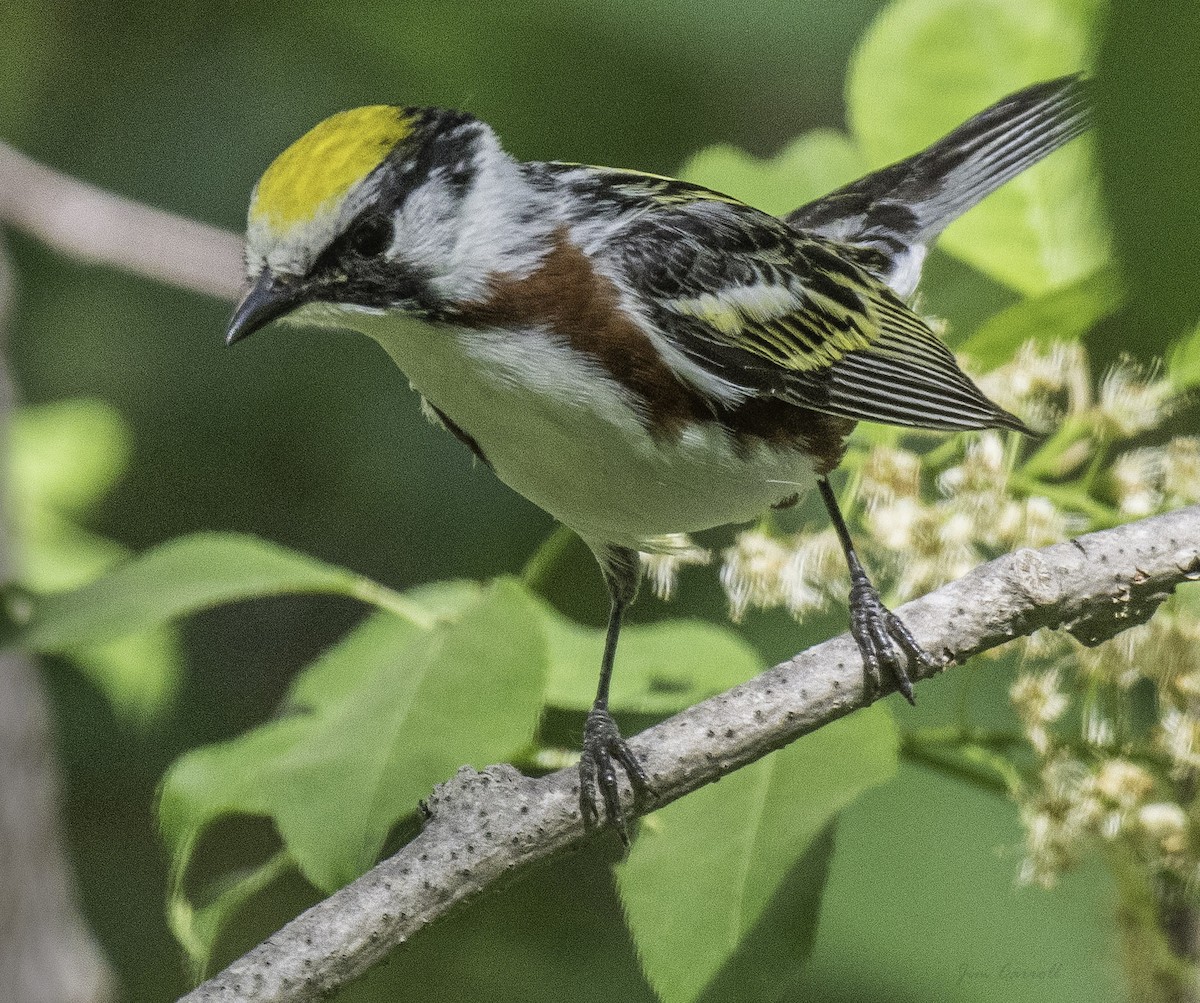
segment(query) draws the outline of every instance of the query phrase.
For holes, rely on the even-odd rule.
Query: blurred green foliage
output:
[[[1097,3],[1032,0],[966,3],[961,0],[907,0],[890,5],[863,39],[852,64],[846,90],[850,123],[873,167],[891,163],[932,142],[996,99],[1029,83],[1089,68],[1088,49]],[[972,211],[948,226],[938,246],[1025,295],[1043,293],[1086,276],[1108,260],[1108,234],[1096,215],[1096,200],[1085,139],[1013,179]]]
[[[218,964],[236,955],[400,837],[414,798],[460,763],[528,753],[538,702],[550,703],[540,737],[573,744],[591,689],[599,636],[545,608],[543,599],[597,627],[605,609],[591,558],[573,546],[556,556],[532,598],[518,584],[399,593],[425,581],[491,577],[520,568],[551,524],[419,416],[404,379],[366,341],[284,329],[227,353],[219,347],[226,307],[58,259],[14,237],[20,293],[8,351],[29,404],[96,398],[27,412],[15,434],[19,518],[27,535],[26,588],[37,594],[93,582],[38,609],[61,628],[63,610],[104,625],[135,612],[161,641],[80,676],[58,659],[47,663],[67,772],[68,824],[88,911],[130,999],[164,1000],[187,984],[160,917],[170,887],[172,925],[195,956]],[[918,147],[1012,88],[1090,64],[1098,6],[1088,0],[899,0],[863,35],[882,2],[650,5],[632,3],[443,4],[366,10],[346,3],[111,7],[17,2],[0,37],[0,132],[37,158],[123,193],[236,229],[259,171],[293,137],[338,107],[379,100],[462,105],[490,121],[517,155],[618,164],[687,176],[778,212]],[[1073,875],[1054,895],[1012,888],[1019,837],[1011,805],[907,762],[892,779],[893,727],[883,709],[811,738],[653,817],[616,880],[592,852],[532,876],[430,932],[340,999],[654,999],[739,999],[752,971],[765,998],[1014,1000],[1115,998],[1118,993],[1110,883],[1098,870]],[[1183,37],[1133,4],[1114,3],[1099,61],[1103,99],[1099,157],[1125,278],[1117,279],[1101,223],[1087,212],[1087,150],[1064,151],[956,224],[928,265],[926,305],[951,321],[950,338],[995,362],[1031,333],[1085,339],[1098,360],[1174,347],[1172,372],[1195,373],[1197,354],[1177,337],[1195,324],[1193,229],[1178,224],[1197,203],[1188,123],[1198,109]],[[762,615],[739,631],[757,654],[713,625],[634,628],[624,639],[613,701],[650,720],[842,626],[836,615],[803,623]],[[737,834],[781,849],[735,888],[707,888],[671,871],[718,822],[754,819],[746,800],[780,813]],[[902,730],[945,721],[963,710],[1007,722],[1007,666],[989,664],[922,685],[922,708],[897,712]],[[396,694],[370,710],[395,715],[389,726],[358,720],[348,693],[380,685],[454,703],[456,744],[417,741]],[[390,800],[360,826],[332,830],[322,817],[343,815],[347,790],[330,777],[370,767]],[[708,958],[700,968],[670,939],[664,902],[696,919],[707,895],[732,938],[683,937]],[[712,570],[687,576],[684,601],[666,610],[643,601],[639,617],[722,615]],[[153,843],[151,792],[166,764],[187,748],[229,738],[181,758],[164,787],[162,824],[178,865],[172,886]],[[441,644],[470,644],[488,616],[514,625],[511,647],[439,662]],[[258,534],[316,559],[228,536],[182,540],[96,582],[113,562],[175,536],[216,529]],[[301,738],[329,752],[326,776],[278,773]],[[181,685],[167,621],[207,609],[187,624],[187,671]],[[308,709],[233,739],[282,702]],[[688,669],[660,654],[690,646],[713,655]],[[296,590],[329,596],[211,606]],[[89,666],[79,635],[70,644],[42,642]],[[479,670],[492,668],[496,701],[481,700]],[[365,619],[354,597],[392,608]],[[849,63],[847,134],[838,103]],[[407,758],[436,747],[442,755],[415,768]],[[754,902],[736,917],[726,908],[733,894]],[[270,830],[227,812],[272,816]],[[228,780],[257,756],[263,771]],[[304,814],[316,790],[330,806]]]
[[[1134,0],[1113,0],[1097,60],[1102,101],[1099,106],[1101,165],[1118,256],[1131,282],[1131,293],[1125,327],[1130,352],[1147,358],[1161,352],[1185,329],[1192,328],[1200,311],[1200,288],[1196,281],[1200,252],[1200,228],[1195,225],[1197,211],[1196,166],[1200,161],[1200,103],[1196,99],[1200,76],[1196,55],[1200,45],[1200,20],[1193,5],[1167,3],[1156,17],[1147,17],[1147,8]]]
[[[125,472],[130,450],[130,433],[115,410],[98,400],[68,400],[19,412],[10,431],[10,502],[20,531],[16,563],[19,585],[34,595],[43,597],[81,587],[131,555],[127,547],[91,531],[81,524]],[[168,709],[178,687],[183,662],[175,627],[161,618],[147,631],[100,614],[108,628],[105,636],[94,636],[73,647],[72,657],[126,721],[145,727]]]

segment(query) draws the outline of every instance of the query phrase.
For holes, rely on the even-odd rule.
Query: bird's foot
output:
[[[597,787],[603,802],[605,821],[615,826],[624,844],[629,844],[627,823],[621,808],[617,771],[618,764],[624,771],[634,792],[635,804],[651,791],[648,776],[622,736],[615,721],[602,701],[598,700],[587,716],[579,768],[581,813],[586,826],[591,827],[601,823],[597,803]]]
[[[882,685],[882,673],[885,669],[895,679],[897,687],[910,704],[915,704],[912,681],[908,670],[910,666],[918,668],[931,668],[936,664],[932,658],[916,641],[902,620],[885,606],[876,588],[864,577],[851,584],[850,595],[851,631],[863,656],[865,672],[876,693]]]

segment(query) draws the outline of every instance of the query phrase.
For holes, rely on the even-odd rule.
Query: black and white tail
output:
[[[785,219],[791,226],[882,252],[890,263],[881,276],[903,297],[914,290],[926,246],[949,224],[997,188],[1088,129],[1091,123],[1090,86],[1078,73],[1028,87],[987,108],[920,153],[875,172],[793,211]]]

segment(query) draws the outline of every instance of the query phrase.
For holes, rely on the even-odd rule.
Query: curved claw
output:
[[[935,663],[931,656],[920,647],[903,621],[886,607],[874,586],[865,578],[853,583],[850,591],[851,631],[862,653],[867,677],[876,690],[882,685],[882,669],[886,669],[895,680],[898,688],[911,705],[916,702],[908,667],[931,668]]]
[[[621,735],[615,721],[601,701],[597,701],[589,713],[585,726],[583,749],[579,764],[580,788],[580,809],[586,826],[591,827],[601,824],[597,805],[597,786],[604,806],[605,821],[615,826],[626,847],[629,842],[627,823],[621,808],[619,781],[617,773],[618,764],[625,773],[633,790],[636,804],[651,792],[647,774]]]

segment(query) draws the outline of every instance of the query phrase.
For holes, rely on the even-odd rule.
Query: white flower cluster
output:
[[[859,543],[873,565],[890,572],[891,598],[898,603],[959,577],[993,555],[1020,546],[1038,547],[1061,540],[1078,523],[1042,496],[1015,497],[1007,488],[1012,459],[999,433],[985,432],[967,443],[959,464],[941,471],[936,498],[928,502],[922,497],[921,456],[896,446],[876,445],[866,454],[859,473],[858,496],[866,504],[862,523],[867,532]],[[785,608],[795,615],[825,606],[831,594],[845,596],[846,571],[835,533],[828,529],[781,538],[759,529],[743,532],[725,553],[720,577],[729,597],[732,618],[738,622],[750,608]]]
[[[1086,355],[1079,342],[1056,342],[1044,346],[1032,340],[1022,345],[1011,361],[978,378],[979,387],[992,399],[1017,415],[1034,428],[1049,427],[1068,415],[1081,414],[1092,406],[1092,387]]]
[[[915,494],[888,501],[868,498],[867,528],[884,549],[903,556],[893,590],[897,599],[901,601],[957,578],[995,554],[1022,546],[1037,547],[1062,540],[1073,527],[1073,520],[1048,499],[1038,495],[1021,496],[1011,490],[1009,482],[1014,455],[997,432],[984,432],[968,442],[960,462],[943,470],[937,480],[940,497],[927,503]]]
[[[815,533],[803,533],[784,541],[756,529],[739,533],[734,545],[725,552],[720,578],[729,598],[731,618],[736,622],[741,620],[749,608],[766,609],[784,607],[794,616],[825,607],[831,591],[848,588],[848,575],[836,534],[831,527]]]
[[[1022,673],[1010,691],[1010,699],[1040,766],[1035,789],[1016,792],[1026,836],[1026,850],[1020,873],[1021,880],[1048,886],[1096,841],[1123,840],[1153,872],[1172,875],[1187,887],[1200,887],[1200,832],[1195,832],[1189,808],[1200,774],[1200,604],[1188,593],[1169,600],[1151,620],[1091,649],[1072,641],[1049,645],[1043,640],[1024,654],[1031,663],[1058,662],[1052,669]],[[1129,726],[1133,688],[1142,679],[1155,686],[1158,719],[1149,733],[1140,736]],[[1074,688],[1080,694],[1079,737],[1058,733],[1051,727],[1063,719],[1073,702],[1063,681],[1068,671],[1077,682]],[[1119,746],[1124,756],[1094,759]]]
[[[1168,380],[1160,379],[1156,370],[1147,371],[1130,361],[1124,361],[1111,369],[1102,381],[1093,416],[1096,426],[1096,435],[1103,440],[1117,440],[1128,439],[1158,426],[1174,409],[1178,401],[1177,392]]]
[[[1200,437],[1175,437],[1163,446],[1143,447],[1124,452],[1113,462],[1109,475],[1113,495],[1121,514],[1132,518],[1200,502]]]
[[[1079,343],[1040,344],[1032,341],[1022,346],[1011,362],[979,378],[984,391],[1036,427],[1056,424],[1072,433],[1051,456],[1037,446],[1038,475],[1051,477],[1043,494],[1037,476],[1026,476],[1020,467],[1020,440],[991,431],[961,436],[957,462],[945,465],[955,446],[939,448],[923,479],[923,456],[897,445],[874,445],[859,459],[856,482],[867,536],[859,541],[868,563],[878,571],[892,601],[901,602],[957,578],[990,557],[1015,548],[1046,546],[1082,529],[1104,503],[1080,492],[1075,508],[1063,496],[1058,481],[1088,465],[1098,466],[1108,445],[1156,426],[1177,402],[1170,384],[1126,361],[1112,369],[1094,393],[1086,353]],[[760,529],[741,534],[735,546],[725,552],[721,575],[735,621],[752,608],[783,607],[798,615],[824,605],[844,573],[838,569],[831,535],[803,533],[787,540]],[[1200,439],[1176,439],[1164,447],[1131,449],[1115,458],[1106,477],[1119,515],[1134,517],[1200,498]]]
[[[1068,709],[1070,698],[1060,689],[1060,675],[1056,669],[1038,674],[1022,674],[1010,689],[1010,699],[1024,727],[1030,743],[1039,754],[1044,755],[1050,750],[1050,736],[1048,726],[1058,720]]]
[[[1119,363],[1095,386],[1081,344],[1043,345],[1030,342],[1009,363],[979,379],[984,392],[1034,426],[1055,431],[1039,442],[992,431],[965,434],[922,454],[895,441],[850,454],[860,508],[856,542],[892,602],[899,602],[960,576],[1000,552],[1055,543],[1078,531],[1200,501],[1200,437],[1177,437],[1157,446],[1129,441],[1157,428],[1179,403],[1171,384],[1129,362]],[[1025,668],[1009,695],[1035,759],[1035,782],[1016,792],[1027,839],[1021,879],[1046,886],[1090,847],[1120,839],[1154,870],[1200,888],[1200,832],[1193,836],[1190,806],[1200,780],[1200,602],[1185,593],[1165,605],[1151,620],[1090,649],[1063,633],[1041,632],[1019,643]],[[832,529],[784,537],[762,528],[743,533],[724,555],[721,575],[735,620],[752,608],[783,607],[798,615],[845,596],[846,570]],[[1134,687],[1143,680],[1154,686],[1158,721],[1148,730],[1143,709],[1135,713]]]
[[[1123,757],[1109,758],[1091,766],[1065,752],[1045,760],[1039,773],[1037,789],[1019,796],[1021,821],[1026,833],[1026,851],[1019,873],[1019,881],[1053,887],[1062,871],[1073,864],[1094,844],[1121,842],[1159,872],[1170,873],[1189,885],[1200,879],[1200,863],[1192,849],[1193,837],[1188,814],[1177,801],[1161,799],[1161,784],[1149,770]]]
[[[711,561],[711,552],[695,544],[686,533],[665,534],[653,540],[651,550],[640,553],[642,569],[652,590],[659,599],[668,600],[672,597],[677,584],[679,572],[685,566],[708,565]]]

